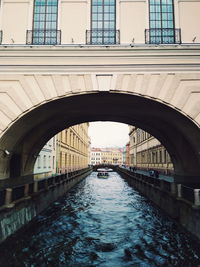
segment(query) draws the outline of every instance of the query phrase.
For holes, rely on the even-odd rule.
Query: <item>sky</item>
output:
[[[91,139],[91,147],[100,147],[98,148],[107,147],[124,147],[128,141],[129,139],[129,128],[127,124],[112,122],[90,122],[89,131],[89,135]]]

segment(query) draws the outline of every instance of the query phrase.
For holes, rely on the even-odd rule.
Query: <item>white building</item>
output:
[[[37,0],[15,1],[2,0],[0,14],[0,27],[2,44],[18,44],[39,45],[74,44],[100,45],[121,44],[135,45],[136,44],[169,44],[192,43],[200,43],[200,36],[199,32],[200,24],[199,16],[200,8],[200,0],[175,0],[126,0],[120,1],[112,0],[102,1],[92,0],[80,1],[74,0],[70,1],[48,0]]]
[[[34,178],[42,178],[50,176],[55,174],[56,172],[56,136],[54,136],[54,137],[50,139],[42,149],[39,154],[36,160],[34,168]]]
[[[90,165],[97,165],[102,163],[101,155],[102,153],[100,149],[98,148],[91,148],[90,157]]]

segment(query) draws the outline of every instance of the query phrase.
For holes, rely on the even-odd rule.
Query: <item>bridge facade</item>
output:
[[[199,182],[200,174],[200,45],[171,45],[155,47],[147,46],[79,46],[28,46],[0,46],[0,153],[0,179],[14,179],[20,176],[32,175],[35,160],[43,145],[55,134],[69,126],[88,121],[108,120],[126,123],[140,127],[155,136],[166,147],[173,161],[175,172],[175,181],[188,183]]]

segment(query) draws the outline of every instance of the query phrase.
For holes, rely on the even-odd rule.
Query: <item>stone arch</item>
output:
[[[1,179],[19,175],[19,170],[15,172],[15,166],[20,166],[20,175],[31,175],[35,159],[42,146],[55,134],[65,128],[82,122],[104,120],[117,121],[135,125],[147,131],[159,139],[169,152],[174,164],[176,181],[197,182],[200,175],[200,133],[199,129],[200,117],[199,93],[200,89],[200,74],[154,73],[137,73],[133,74],[128,73],[124,74],[96,74],[30,75],[8,75],[0,78],[0,149],[1,153],[0,164]],[[10,155],[5,155],[5,150],[10,151]]]

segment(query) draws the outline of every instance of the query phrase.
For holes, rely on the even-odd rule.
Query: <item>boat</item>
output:
[[[97,175],[98,178],[108,178],[109,175],[107,170],[102,168],[101,169],[97,169],[98,174]]]
[[[108,178],[109,175],[108,172],[98,172],[97,177],[100,178]]]

